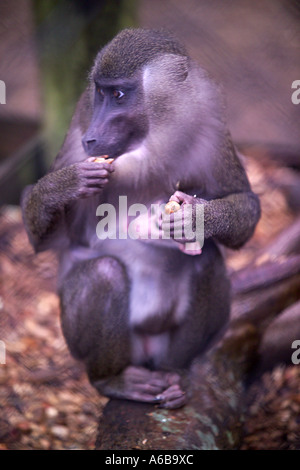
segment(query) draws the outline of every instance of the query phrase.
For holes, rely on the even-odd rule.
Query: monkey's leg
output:
[[[176,402],[188,398],[180,395],[181,388],[189,393],[190,368],[196,358],[201,356],[203,352],[222,330],[228,321],[230,309],[230,286],[223,260],[219,252],[212,243],[207,243],[202,255],[196,258],[189,258],[191,262],[192,281],[190,306],[182,323],[171,331],[168,355],[162,361],[161,367],[176,371],[181,374],[180,389],[174,390],[173,386],[164,391],[161,397],[161,406],[172,408],[176,406]]]
[[[118,260],[111,257],[104,257],[77,263],[67,275],[62,284],[60,291],[62,315],[62,328],[71,353],[77,358],[85,362],[90,380],[100,393],[107,396],[149,402],[158,402],[157,396],[173,383],[173,375],[169,373],[152,371],[142,367],[131,366],[131,332],[129,326],[129,282],[125,268]]]

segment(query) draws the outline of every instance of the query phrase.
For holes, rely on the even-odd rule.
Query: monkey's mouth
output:
[[[123,150],[119,149],[116,150],[112,149],[107,154],[103,154],[99,152],[90,152],[90,153],[89,157],[93,157],[93,158],[97,159],[98,162],[108,161],[112,159],[115,159],[122,155],[124,152]]]
[[[94,158],[101,159],[100,161],[107,161],[111,159],[115,159],[134,150],[138,147],[140,142],[132,139],[126,139],[126,141],[123,145],[119,142],[109,145],[95,145],[94,148],[88,149],[87,148],[89,156]]]
[[[103,155],[99,156],[91,157],[95,159],[93,159],[93,162],[100,163],[106,162],[108,163],[112,163],[114,160],[114,158],[110,158],[109,155]]]
[[[109,157],[109,155],[94,155],[96,156],[92,156],[90,157],[94,157],[95,161],[99,160],[104,161],[102,160],[107,160]]]

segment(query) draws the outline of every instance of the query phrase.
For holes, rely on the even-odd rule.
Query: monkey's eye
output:
[[[104,97],[105,94],[103,89],[99,87],[96,88],[98,94],[99,94]]]
[[[117,99],[121,99],[124,95],[125,94],[121,91],[116,89],[116,90],[113,91],[113,96]]]

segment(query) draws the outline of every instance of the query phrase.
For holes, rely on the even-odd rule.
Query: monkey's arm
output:
[[[187,216],[186,228],[190,222],[193,233],[197,230],[196,213],[196,206],[200,204],[204,206],[204,239],[212,237],[226,246],[232,248],[239,248],[251,237],[253,233],[260,216],[260,205],[258,197],[249,189],[248,191],[231,194],[222,198],[213,199],[209,201],[204,199],[196,198],[179,191],[175,192],[171,199],[176,201],[181,204],[183,209],[184,205],[189,204],[191,217]],[[183,210],[173,213],[170,226],[170,236],[182,244],[194,240],[182,238],[183,228]],[[163,231],[168,229],[166,225],[169,221],[165,221],[163,216],[162,227]],[[189,216],[189,211],[185,213]]]
[[[257,223],[261,215],[259,198],[253,193],[240,157],[237,152],[233,144],[229,133],[227,132],[220,158],[216,163],[212,171],[212,182],[209,189],[212,195],[208,200],[190,196],[179,190],[170,198],[182,204],[191,204],[191,216],[192,229],[194,233],[197,227],[196,220],[196,205],[200,204],[204,206],[204,240],[212,237],[220,243],[230,248],[239,248],[252,236]],[[171,229],[171,235],[176,240],[179,233],[182,233],[182,211],[178,211],[174,216]]]
[[[256,225],[260,217],[260,205],[258,197],[251,191],[227,195],[221,199],[217,199],[209,201],[201,201],[204,205],[204,237],[207,238],[213,237],[219,242],[230,248],[240,248],[252,236]]]
[[[57,239],[61,248],[63,244],[63,238],[67,242],[65,235],[65,227],[64,216],[66,207],[72,202],[80,198],[84,198],[89,197],[100,192],[108,181],[108,175],[115,169],[108,163],[96,163],[89,161],[83,161],[52,172],[48,174],[39,180],[36,185],[27,187],[23,193],[21,203],[25,226],[30,240],[36,251],[41,251],[50,248],[55,248]]]
[[[261,214],[259,198],[253,193],[245,170],[241,161],[241,157],[236,150],[234,146],[228,130],[227,132],[221,159],[213,172],[216,183],[216,198],[212,198],[208,201],[204,200],[198,200],[197,202],[204,204],[204,239],[212,237],[222,244],[230,248],[236,249],[240,247],[250,239],[254,231]]]

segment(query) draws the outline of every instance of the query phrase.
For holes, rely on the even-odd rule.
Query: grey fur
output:
[[[186,396],[179,382],[194,358],[202,352],[227,321],[230,307],[230,289],[223,260],[216,241],[236,249],[250,238],[260,215],[259,201],[252,191],[225,124],[224,109],[218,89],[206,72],[188,57],[183,48],[162,33],[136,30],[123,32],[99,53],[90,75],[91,81],[79,102],[67,136],[50,173],[24,192],[22,203],[25,224],[31,241],[37,251],[50,248],[57,249],[60,260],[59,292],[61,298],[63,331],[72,353],[85,362],[90,379],[102,393],[112,396],[156,403],[158,394],[161,398],[161,405],[170,408],[183,405]],[[142,203],[148,206],[157,201],[167,202],[180,182],[181,197],[188,199],[196,193],[193,204],[204,204],[205,242],[202,255],[193,256],[180,252],[178,242],[159,240],[153,243],[141,240],[99,240],[96,235],[96,207],[103,202],[117,206],[120,194],[128,196],[128,204]],[[109,85],[109,78],[111,87],[122,86],[131,90],[124,105],[110,105],[108,97],[100,105],[95,83]],[[81,144],[81,139],[97,151],[113,152],[116,159],[113,165],[84,163],[87,157]],[[93,188],[89,184],[91,171],[99,176]],[[139,129],[134,139],[128,131],[131,125],[134,132]],[[126,151],[117,151],[124,145]]]

